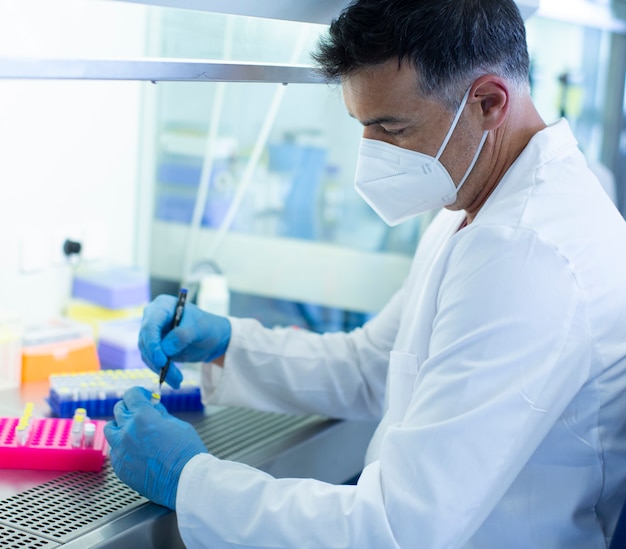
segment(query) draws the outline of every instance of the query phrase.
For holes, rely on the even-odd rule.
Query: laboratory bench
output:
[[[107,458],[100,472],[66,472],[0,469],[0,547],[13,548],[81,549],[90,548],[176,549],[184,546],[178,532],[175,513],[149,501],[121,482],[114,473]],[[176,415],[193,424],[210,452],[219,458],[237,461],[257,468],[277,477],[313,478],[337,484],[346,482],[360,473],[366,447],[375,427],[375,423],[332,420],[318,416],[292,416],[240,408],[208,407],[202,412]],[[31,383],[20,388],[0,390],[0,417],[20,417],[26,402],[35,402],[35,416],[47,417],[51,413],[45,399],[48,393],[48,383]]]

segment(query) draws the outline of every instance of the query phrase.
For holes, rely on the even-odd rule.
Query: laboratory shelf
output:
[[[210,60],[161,59],[157,58],[145,59],[96,59],[0,58],[0,79],[43,79],[66,80],[119,80],[159,82],[166,81],[191,82],[239,82],[280,83],[321,83],[327,81],[309,65],[271,64]]]

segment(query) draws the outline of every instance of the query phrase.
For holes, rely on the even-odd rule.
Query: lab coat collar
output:
[[[523,160],[528,156],[537,165],[541,165],[554,159],[574,147],[578,144],[567,120],[563,118],[535,134],[531,139],[526,147],[522,152],[517,160]]]
[[[476,216],[478,220],[482,213],[490,209],[490,206],[510,194],[519,190],[521,186],[526,186],[532,184],[532,175],[536,169],[552,161],[573,148],[576,148],[578,144],[567,120],[563,118],[540,131],[535,134],[521,153],[505,174]]]

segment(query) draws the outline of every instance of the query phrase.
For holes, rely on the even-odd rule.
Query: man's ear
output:
[[[483,123],[483,130],[494,130],[501,126],[505,119],[508,111],[511,92],[509,84],[500,77],[493,75],[485,75],[476,80],[471,88],[468,103],[478,103],[480,107],[480,111]]]

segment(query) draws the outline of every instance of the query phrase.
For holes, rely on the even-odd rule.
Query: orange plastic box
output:
[[[48,380],[51,374],[80,372],[98,370],[100,366],[92,330],[89,326],[66,319],[53,319],[41,324],[26,326],[24,331],[22,353],[22,383]]]

